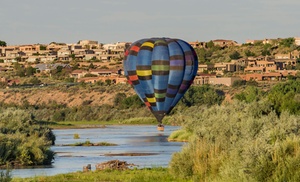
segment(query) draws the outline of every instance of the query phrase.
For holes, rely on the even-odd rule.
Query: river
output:
[[[80,171],[82,171],[83,166],[90,164],[93,170],[95,170],[95,165],[99,163],[117,159],[128,163],[132,163],[140,168],[145,167],[167,167],[171,159],[173,153],[180,151],[184,143],[182,142],[168,142],[167,138],[172,132],[180,128],[176,126],[165,126],[165,131],[157,131],[156,126],[152,125],[115,125],[102,128],[74,129],[66,129],[52,130],[56,136],[55,146],[50,147],[56,154],[52,166],[43,166],[19,169],[13,169],[11,173],[13,177],[19,177],[48,176],[65,173]],[[64,145],[88,141],[92,143],[106,142],[116,144],[116,146],[66,146]],[[123,154],[139,153],[142,155],[136,156],[127,156]],[[78,139],[74,139],[74,134],[78,134],[80,138]]]

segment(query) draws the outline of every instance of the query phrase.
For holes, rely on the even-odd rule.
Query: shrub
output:
[[[255,101],[257,101],[264,97],[264,92],[260,89],[254,86],[248,86],[240,93],[238,93],[234,95],[234,98],[240,101],[244,101],[248,103]]]
[[[11,173],[10,169],[7,168],[5,171],[0,171],[0,182],[8,182],[12,181],[12,177],[10,171]]]
[[[187,131],[194,133],[188,143],[181,152],[174,154],[170,163],[170,169],[173,174],[179,177],[191,178],[197,181],[300,181],[300,171],[297,166],[300,160],[300,130],[299,128],[300,118],[285,111],[279,116],[271,109],[271,105],[267,102],[263,101],[257,102],[255,101],[249,104],[237,102],[220,106],[214,106],[208,109],[198,108],[198,112],[196,112],[197,108],[193,107],[186,110],[184,114],[186,116],[183,128]]]
[[[73,137],[75,139],[80,139],[80,135],[76,133],[75,133]]]
[[[232,85],[232,87],[238,87],[246,85],[246,81],[244,80],[235,80]]]
[[[272,103],[275,110],[278,114],[279,114],[284,111],[289,111],[290,113],[299,115],[300,113],[300,102],[297,98],[297,96],[300,92],[300,80],[290,80],[290,81],[278,84],[277,84],[273,87],[272,88],[268,94],[268,98],[271,103]]]
[[[181,102],[187,106],[204,105],[211,106],[215,104],[221,104],[225,97],[224,98],[224,94],[222,91],[213,89],[211,86],[207,85],[202,85],[204,86],[193,86],[189,88],[181,100]]]
[[[34,121],[34,116],[27,112],[21,110],[8,108],[9,109],[0,109],[0,149],[0,165],[4,164],[9,163],[13,165],[34,165],[51,164],[55,153],[50,150],[50,146],[54,144],[55,140],[55,136],[50,129],[44,126],[39,124],[35,119]]]

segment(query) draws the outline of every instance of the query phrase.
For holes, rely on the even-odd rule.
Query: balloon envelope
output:
[[[197,73],[198,65],[198,61],[196,53],[189,43],[179,39],[165,38],[148,38],[139,40],[133,43],[127,49],[125,53],[125,58],[123,63],[125,75],[128,81],[133,87],[135,91],[140,98],[151,111],[159,123],[161,123],[164,116],[172,110],[190,86]]]

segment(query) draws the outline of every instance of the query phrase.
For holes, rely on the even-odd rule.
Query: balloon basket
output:
[[[164,131],[164,125],[158,125],[157,128],[158,131]]]

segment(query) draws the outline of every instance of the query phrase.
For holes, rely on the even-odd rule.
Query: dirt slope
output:
[[[0,102],[9,103],[13,103],[19,105],[23,105],[24,103],[28,103],[31,105],[38,105],[55,103],[60,104],[64,104],[69,107],[89,104],[90,105],[97,105],[108,104],[112,105],[116,94],[120,92],[124,93],[128,96],[134,94],[134,90],[127,86],[126,89],[122,91],[118,91],[117,89],[112,87],[110,88],[98,87],[100,88],[80,88],[76,86],[72,88],[61,88],[55,87],[23,89],[4,89],[0,90]]]

